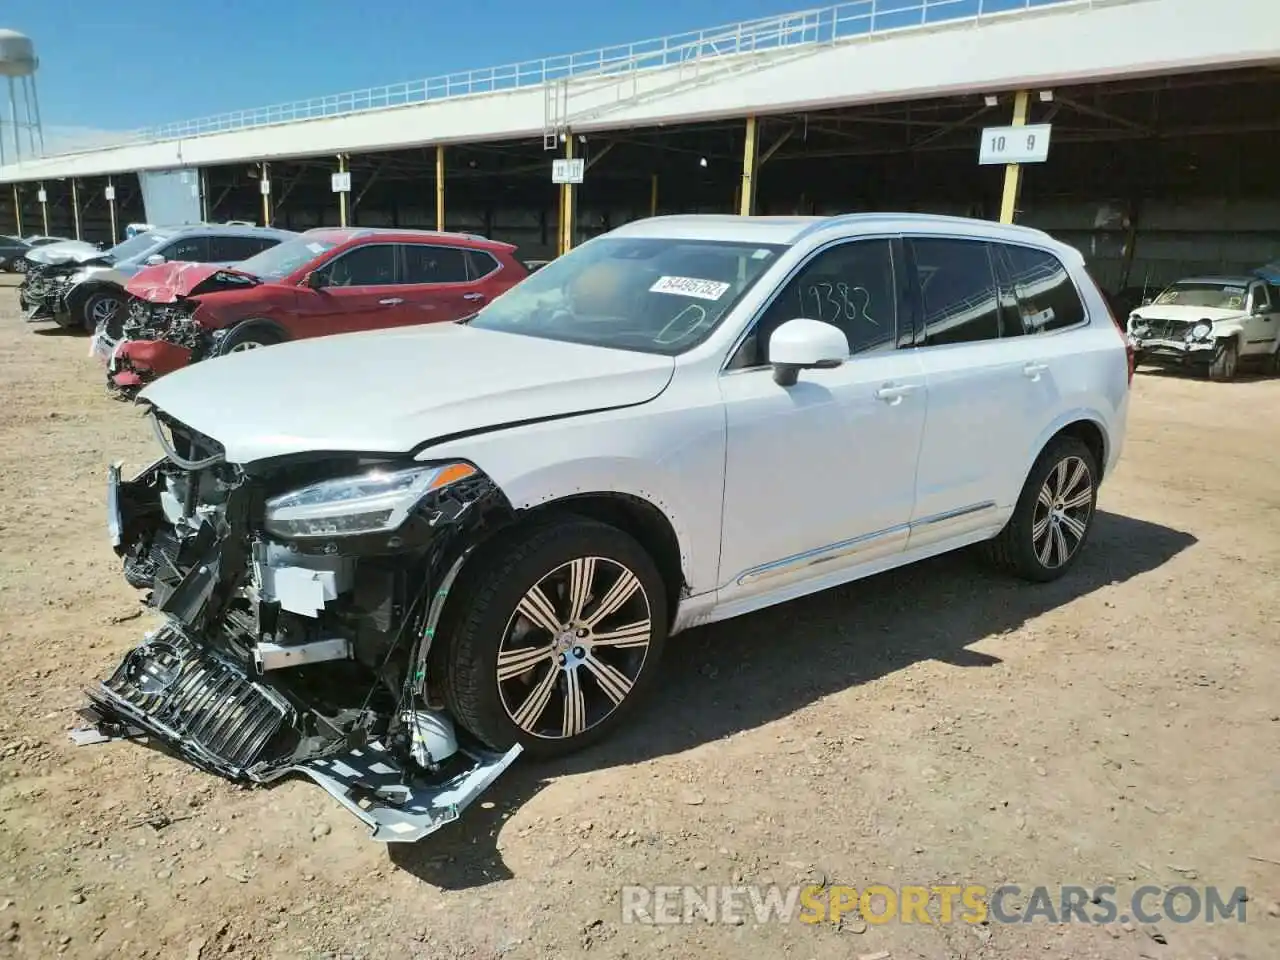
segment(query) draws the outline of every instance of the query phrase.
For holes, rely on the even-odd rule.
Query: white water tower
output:
[[[0,28],[0,77],[7,79],[9,107],[7,119],[0,110],[0,164],[15,162],[21,159],[38,157],[43,151],[44,145],[35,78],[38,61],[32,39],[16,31]]]

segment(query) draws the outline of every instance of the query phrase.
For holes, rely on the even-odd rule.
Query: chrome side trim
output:
[[[865,551],[872,547],[894,544],[900,539],[904,542],[910,531],[910,524],[901,524],[893,527],[837,542],[752,568],[739,575],[735,582],[739,585],[745,585],[808,567],[832,561]]]
[[[878,548],[889,548],[905,544],[912,534],[920,528],[934,527],[939,524],[948,524],[956,520],[995,510],[997,506],[994,501],[986,501],[948,511],[819,547],[748,569],[736,578],[736,584],[742,586],[810,567],[864,553],[879,553]]]
[[[993,500],[979,503],[929,516],[912,522],[911,527],[921,527],[945,522],[984,511],[995,509],[997,505]]]

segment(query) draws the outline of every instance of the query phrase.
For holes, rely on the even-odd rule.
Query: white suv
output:
[[[978,221],[911,215],[854,215],[827,219],[696,216],[646,219],[584,243],[461,323],[307,340],[212,361],[167,376],[143,391],[166,455],[128,483],[112,468],[109,525],[129,578],[167,618],[92,696],[100,734],[150,733],[208,770],[261,783],[295,770],[314,778],[386,840],[413,840],[448,822],[523,750],[544,755],[576,749],[614,728],[654,682],[668,636],[984,540],[997,563],[1033,581],[1058,578],[1078,559],[1093,522],[1097,489],[1121,451],[1132,370],[1123,335],[1076,251],[1037,231]]]

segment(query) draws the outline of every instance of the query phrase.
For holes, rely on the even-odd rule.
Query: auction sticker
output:
[[[676,276],[661,276],[650,288],[650,292],[656,292],[697,298],[712,301],[720,299],[730,287],[730,283]]]

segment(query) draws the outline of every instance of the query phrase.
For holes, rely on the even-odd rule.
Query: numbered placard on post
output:
[[[585,165],[584,159],[553,159],[552,182],[556,184],[580,184],[584,181]]]
[[[37,198],[38,202],[43,204],[47,202],[47,193],[45,189],[42,188],[37,191]]]
[[[116,197],[114,185],[107,185],[104,190],[105,198],[108,202],[114,201]]]
[[[262,179],[259,181],[260,187],[260,195],[266,196],[270,195],[271,189],[271,181],[268,179]]]
[[[331,174],[331,188],[333,193],[341,193],[350,192],[351,188],[351,172],[340,172]]]
[[[1031,125],[987,128],[983,130],[979,154],[979,164],[983,165],[1016,163],[1020,164],[1046,162],[1049,150],[1051,134],[1051,124]]]

